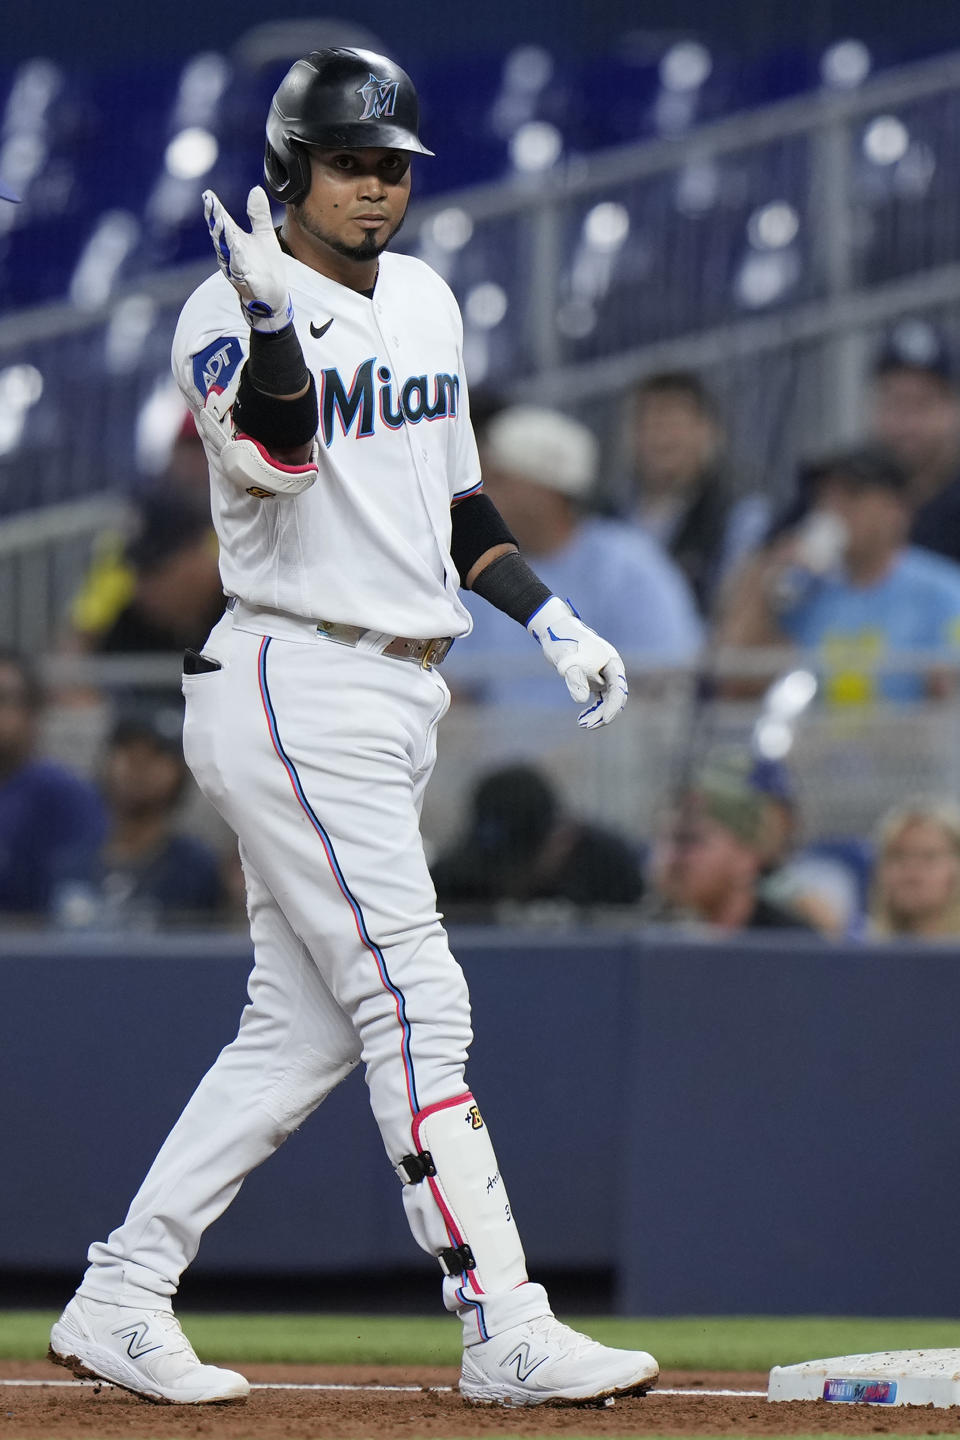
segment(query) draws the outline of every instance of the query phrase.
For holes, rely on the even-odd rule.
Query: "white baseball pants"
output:
[[[200,1083],[152,1166],[121,1227],[91,1247],[80,1294],[125,1304],[167,1309],[206,1227],[224,1211],[244,1181],[362,1059],[374,1114],[391,1164],[417,1152],[422,1115],[472,1100],[463,1076],[471,1032],[467,984],[448,947],[419,835],[419,809],[436,754],[436,728],[450,701],[440,673],[377,652],[387,637],[365,638],[355,650],[320,637],[309,622],[271,615],[267,638],[262,616],[241,606],[218,623],[203,650],[222,669],[185,678],[184,755],[201,788],[239,836],[255,961],[239,1031]],[[416,1241],[432,1255],[482,1233],[484,1262],[443,1279],[444,1303],[463,1319],[465,1344],[473,1343],[550,1310],[543,1288],[527,1281],[520,1243],[509,1210],[481,1213],[486,1200],[466,1194],[461,1235],[437,1181],[403,1185],[405,1210]],[[446,1193],[465,1196],[457,1170],[459,1131],[449,1153],[435,1158]]]

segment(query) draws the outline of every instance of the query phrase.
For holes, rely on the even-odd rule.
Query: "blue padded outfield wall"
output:
[[[956,1314],[960,1307],[955,1235],[960,1179],[958,1049],[960,954],[954,949],[833,947],[778,936],[727,944],[585,929],[581,931],[453,933],[473,994],[476,1039],[469,1076],[493,1135],[535,1279],[538,1268],[614,1270],[618,1309],[627,1314],[720,1313]],[[134,950],[113,939],[4,938],[1,951],[0,1110],[4,1157],[0,1207],[0,1270],[80,1271],[87,1244],[116,1225],[169,1126],[220,1046],[233,1038],[250,956],[241,937],[136,938]],[[403,1219],[399,1190],[368,1109],[362,1077],[356,1072],[246,1185],[234,1205],[207,1235],[195,1268],[211,1274],[277,1274],[280,1307],[284,1277],[435,1264],[416,1249]]]

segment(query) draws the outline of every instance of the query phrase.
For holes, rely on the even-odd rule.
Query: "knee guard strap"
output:
[[[416,1184],[426,1178],[435,1176],[437,1172],[432,1157],[428,1151],[424,1151],[416,1155],[412,1154],[404,1157],[395,1168],[402,1182],[406,1184]]]

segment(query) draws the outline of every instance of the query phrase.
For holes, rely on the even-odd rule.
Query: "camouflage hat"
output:
[[[754,847],[761,839],[765,815],[765,798],[751,782],[749,771],[739,764],[718,759],[706,765],[693,777],[686,799],[692,813],[707,817],[727,830],[745,845]]]

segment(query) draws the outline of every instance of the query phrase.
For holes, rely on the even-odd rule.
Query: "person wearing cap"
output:
[[[430,866],[440,906],[450,919],[492,922],[502,918],[497,908],[500,903],[525,904],[557,900],[579,908],[631,904],[640,899],[642,887],[638,854],[626,839],[610,830],[566,814],[550,781],[537,767],[518,763],[482,775],[472,793],[470,822],[458,841]]]
[[[783,760],[748,755],[743,756],[743,772],[750,787],[759,795],[763,808],[763,825],[759,844],[760,870],[760,897],[800,917],[821,933],[836,936],[855,936],[862,920],[863,890],[869,858],[866,844],[853,838],[803,844],[801,807],[792,774]]]
[[[695,775],[662,826],[654,844],[648,876],[652,889],[646,906],[650,921],[693,921],[724,931],[767,928],[805,930],[812,928],[791,909],[763,896],[761,886],[765,823],[764,799],[745,773],[728,764],[707,764]]]
[[[906,473],[891,455],[869,447],[828,454],[806,467],[801,477],[802,519],[779,532],[763,550],[746,561],[734,578],[717,634],[721,643],[733,646],[794,647],[819,653],[824,674],[823,695],[833,705],[863,705],[879,699],[902,703],[944,694],[949,685],[943,668],[901,668],[889,662],[922,655],[960,658],[960,565],[908,543],[912,511]]]
[[[873,370],[871,431],[874,439],[888,448],[904,469],[914,510],[910,535],[913,544],[960,562],[960,399],[955,362],[940,330],[923,319],[904,319],[889,333],[875,361]]]
[[[227,612],[208,637],[184,654],[184,752],[201,790],[239,838],[255,964],[238,1036],[214,1061],[164,1143],[121,1224],[90,1247],[83,1281],[50,1332],[50,1356],[64,1366],[176,1405],[243,1401],[251,1388],[243,1375],[199,1362],[172,1309],[172,1299],[206,1232],[252,1173],[361,1062],[374,1115],[415,1242],[438,1263],[443,1306],[458,1319],[464,1344],[459,1393],[471,1404],[585,1403],[650,1389],[659,1368],[649,1353],[599,1345],[555,1319],[544,1287],[531,1279],[486,1122],[464,1075],[472,1034],[468,988],[443,930],[421,836],[421,809],[450,692],[437,668],[471,623],[457,592],[462,585],[511,617],[580,710],[576,725],[587,731],[611,724],[628,700],[622,658],[537,577],[483,491],[463,366],[461,318],[452,292],[422,260],[388,252],[410,199],[410,156],[423,153],[414,82],[390,57],[334,46],[297,59],[270,104],[262,186],[249,191],[246,230],[208,190],[203,207],[219,269],[187,298],[173,340],[173,369],[206,447]],[[356,1189],[357,1176],[331,1173],[330,1183]],[[286,207],[278,235],[269,198]]]
[[[598,476],[599,444],[587,427],[560,412],[521,404],[495,413],[483,431],[481,458],[485,490],[553,593],[574,596],[599,633],[606,635],[626,659],[656,668],[690,664],[704,638],[691,591],[681,571],[653,540],[620,521],[589,514],[586,509]],[[523,635],[503,614],[464,595],[473,618],[473,632],[450,653],[447,671],[459,693],[508,706],[522,701],[554,707],[563,702],[549,682],[544,686],[539,676],[525,680],[507,666],[479,683],[471,679],[471,662],[491,656],[523,658],[529,654]]]
[[[199,838],[181,832],[177,826],[178,807],[189,777],[182,749],[182,706],[132,705],[120,713],[107,744],[101,772],[101,784],[111,827],[102,851],[102,918],[109,924],[148,928],[216,919],[224,897],[217,855]]]

